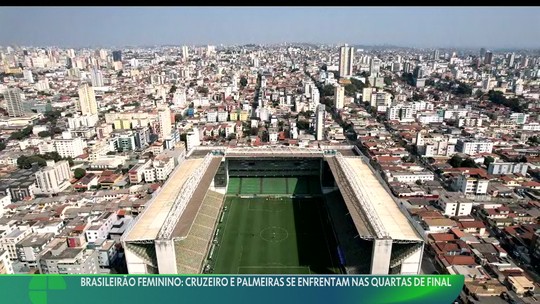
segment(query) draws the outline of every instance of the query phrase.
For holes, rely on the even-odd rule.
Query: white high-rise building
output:
[[[34,80],[33,75],[31,70],[29,70],[25,69],[24,71],[23,69],[23,76],[26,81],[30,83],[34,83]]]
[[[97,102],[95,97],[94,88],[85,83],[79,87],[79,101],[77,105],[79,110],[83,115],[90,114],[97,114],[98,112]]]
[[[61,157],[65,158],[69,157],[74,158],[83,154],[84,154],[84,148],[86,148],[86,141],[79,137],[72,138],[71,132],[66,131],[62,133],[62,139],[56,139],[52,142],[54,142],[54,146],[57,152]]]
[[[47,160],[47,167],[41,168],[36,174],[35,172],[37,189],[34,191],[37,195],[38,193],[47,194],[56,194],[65,190],[70,186],[70,182],[71,174],[70,167],[68,161],[62,161],[55,163],[54,160]]]
[[[72,117],[68,117],[68,125],[69,129],[77,129],[83,127],[94,127],[97,123],[99,120],[99,118],[97,114],[80,115],[76,114]]]
[[[335,106],[338,110],[342,109],[344,106],[345,90],[343,86],[339,85],[337,85],[334,90],[334,94]]]
[[[370,76],[373,77],[378,77],[378,75],[380,72],[381,60],[378,58],[372,58],[370,61]]]
[[[354,49],[355,48],[351,47],[350,47],[346,44],[340,48],[339,65],[339,76],[342,77],[348,77],[352,76],[353,72]]]
[[[476,155],[482,153],[492,153],[493,143],[487,140],[475,140],[463,139],[459,139],[456,144],[456,151],[470,155]]]
[[[5,97],[7,101],[7,108],[8,116],[11,117],[21,117],[25,114],[24,113],[22,106],[22,102],[21,91],[19,88],[10,88],[12,89],[7,89],[4,94]]]
[[[158,109],[158,119],[160,127],[160,138],[165,139],[170,138],[172,131],[172,127],[171,112],[169,106],[165,106]]]
[[[182,58],[184,59],[188,59],[189,55],[189,51],[188,46],[182,46]]]
[[[508,66],[511,67],[513,67],[515,59],[515,54],[514,52],[510,54]]]
[[[47,78],[45,78],[40,80],[36,83],[35,87],[37,91],[48,91],[50,89],[49,82]]]
[[[316,140],[324,140],[324,129],[325,109],[325,105],[320,103],[317,107],[316,115],[315,119],[315,129],[316,135],[315,133]]]
[[[100,49],[99,54],[99,56],[101,60],[105,60],[107,59],[107,55],[108,55],[106,50],[104,49]]]
[[[186,148],[188,151],[194,147],[199,146],[200,146],[201,142],[200,141],[200,135],[199,131],[197,127],[194,127],[191,131],[187,132],[186,137]]]
[[[104,85],[103,76],[102,72],[98,69],[93,69],[91,73],[91,78],[92,86],[95,87],[103,87]]]

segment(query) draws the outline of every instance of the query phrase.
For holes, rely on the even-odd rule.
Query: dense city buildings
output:
[[[308,250],[317,254],[317,259],[343,264],[328,273],[373,274],[461,274],[466,277],[462,301],[505,295],[528,304],[538,292],[540,253],[540,53],[530,50],[371,47],[351,44],[285,44],[273,45],[196,45],[118,48],[109,49],[8,46],[0,47],[0,228],[0,273],[231,273],[238,249],[215,258],[217,247],[234,243],[223,225],[226,221],[256,235],[238,214],[224,211],[237,201],[252,199],[271,209],[265,199],[282,198],[283,221],[295,221],[294,211],[285,203],[296,199],[322,208],[298,211],[307,219],[319,211],[333,222],[330,228],[312,219],[301,222],[308,230],[333,236],[327,241],[341,244],[346,263],[318,251],[320,237],[309,238]],[[243,238],[242,245],[257,252],[274,248],[259,248]],[[285,234],[277,228],[268,232],[271,236]],[[253,260],[262,261],[267,255],[253,254]]]

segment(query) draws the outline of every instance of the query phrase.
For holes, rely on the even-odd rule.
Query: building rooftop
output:
[[[49,242],[54,236],[54,234],[53,233],[49,233],[41,234],[33,233],[28,236],[22,240],[18,243],[17,244],[18,247],[35,247],[35,246],[39,247],[43,246]]]

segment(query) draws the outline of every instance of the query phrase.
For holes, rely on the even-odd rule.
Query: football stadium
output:
[[[367,160],[353,146],[333,146],[325,148],[278,147],[205,149],[200,147],[191,151],[147,204],[144,209],[122,237],[129,274],[192,274],[203,273],[226,274],[419,274],[424,243]]]

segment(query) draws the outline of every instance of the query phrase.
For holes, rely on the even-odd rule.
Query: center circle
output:
[[[285,229],[281,227],[276,226],[272,226],[264,229],[260,231],[260,237],[264,240],[270,242],[280,242],[288,238],[288,231]]]

